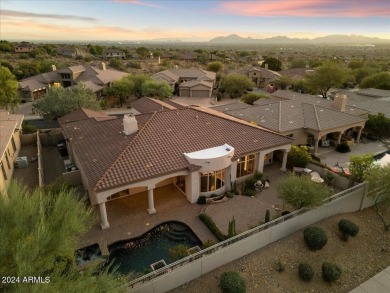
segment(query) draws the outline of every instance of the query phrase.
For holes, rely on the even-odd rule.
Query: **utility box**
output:
[[[15,163],[16,161],[16,165],[18,169],[27,168],[28,166],[28,162],[27,157],[23,156],[25,157],[17,157]]]

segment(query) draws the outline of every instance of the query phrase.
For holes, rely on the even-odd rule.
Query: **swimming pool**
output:
[[[168,264],[172,263],[169,250],[172,248],[182,244],[189,248],[196,246],[200,246],[201,242],[198,238],[188,226],[181,222],[171,221],[159,225],[143,235],[134,239],[117,242],[108,247],[110,254],[109,259],[109,263],[112,263],[111,269],[118,266],[118,272],[125,274],[133,271],[142,273],[146,271],[150,270],[150,265],[163,259],[167,265]]]

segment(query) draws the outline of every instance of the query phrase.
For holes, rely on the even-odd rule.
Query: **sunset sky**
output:
[[[283,35],[288,37],[311,38],[333,34],[353,34],[390,39],[390,0],[257,0],[252,1],[200,0],[196,1],[186,0],[164,1],[132,0],[56,0],[44,1],[0,0],[0,39],[13,40],[122,40],[179,39],[191,41],[205,41],[217,36],[224,36],[235,33],[243,37],[264,38]]]

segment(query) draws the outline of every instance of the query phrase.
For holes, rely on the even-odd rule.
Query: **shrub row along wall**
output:
[[[38,131],[36,134],[37,142],[37,152],[38,166],[38,170],[39,186],[42,187],[44,186],[44,175],[43,170],[42,153],[42,147]]]
[[[228,244],[233,242],[235,238],[240,237],[248,231],[227,240],[209,248],[210,253],[192,261],[184,264],[180,267],[169,271],[164,274],[149,281],[146,278],[138,287],[128,288],[128,292],[147,293],[156,293],[165,292],[184,284],[209,272],[225,264],[235,260],[304,228],[333,215],[358,211],[363,207],[371,206],[374,202],[365,198],[367,183],[362,183],[348,190],[342,192],[334,196],[338,198],[326,203],[320,207],[306,212],[300,215],[293,217],[286,221],[279,222],[280,218],[266,224],[270,227],[230,245]],[[276,223],[278,225],[271,226]]]

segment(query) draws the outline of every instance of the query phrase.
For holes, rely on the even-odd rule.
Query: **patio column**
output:
[[[319,143],[320,138],[316,138],[318,139],[315,139],[314,154],[315,155],[319,154],[318,153],[318,149]]]
[[[363,128],[364,127],[360,127],[358,131],[356,142],[357,143],[361,142],[360,141],[361,136]]]
[[[261,173],[263,173],[264,169],[264,158],[265,154],[263,152],[259,152],[258,156],[258,160],[257,171]]]
[[[157,212],[156,211],[154,205],[154,200],[153,189],[148,189],[148,206],[149,206],[148,210],[149,214],[153,214]]]
[[[341,140],[343,132],[339,132],[337,139],[337,142],[335,143],[340,144],[341,142]]]
[[[110,228],[110,226],[108,222],[106,208],[105,202],[101,202],[103,203],[99,203],[100,212],[101,222],[101,228],[104,229]]]
[[[287,159],[288,153],[285,149],[283,152],[283,155],[282,166],[280,170],[283,172],[284,172],[288,169],[286,169]]]

